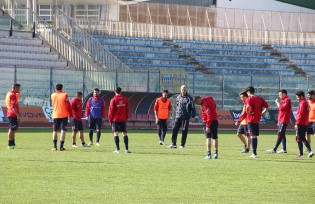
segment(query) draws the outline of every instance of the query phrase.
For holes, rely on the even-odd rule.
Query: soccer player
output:
[[[52,150],[55,151],[57,150],[57,140],[58,134],[57,136],[58,130],[62,129],[61,130],[60,143],[60,151],[65,151],[64,145],[66,134],[68,122],[68,119],[72,120],[72,114],[71,107],[70,103],[68,99],[68,94],[62,91],[63,87],[63,85],[61,84],[57,84],[56,87],[56,92],[51,95],[52,104],[53,110],[53,123],[54,121],[53,129],[53,144],[54,146]]]
[[[168,90],[163,90],[162,95],[161,97],[157,98],[154,106],[154,110],[156,122],[158,130],[159,142],[160,145],[164,145],[165,144],[164,142],[167,130],[167,122],[169,118],[169,114],[171,110],[171,103],[169,99],[168,98]]]
[[[300,153],[295,156],[299,158],[304,158],[303,151],[303,142],[309,153],[308,157],[312,157],[314,154],[308,142],[305,138],[309,120],[309,115],[310,107],[305,98],[305,95],[303,91],[298,91],[297,90],[296,95],[297,100],[299,100],[299,104],[297,108],[296,117],[295,127],[296,133],[296,140],[298,144],[299,152]]]
[[[175,124],[173,128],[172,139],[172,144],[167,148],[177,148],[176,144],[177,140],[178,131],[182,126],[182,136],[180,149],[184,149],[186,142],[188,131],[190,117],[194,118],[196,114],[196,112],[192,97],[188,94],[187,93],[187,89],[185,85],[181,85],[181,94],[177,96],[176,103],[176,113]]]
[[[131,152],[128,145],[129,141],[127,133],[126,123],[128,119],[129,113],[129,106],[128,99],[120,93],[122,89],[120,87],[116,87],[115,92],[115,96],[111,99],[110,104],[108,116],[109,122],[112,127],[116,149],[113,153],[120,153],[119,138],[119,132],[122,132],[125,145],[125,153],[131,153]]]
[[[247,92],[241,92],[239,95],[244,104],[241,117],[235,123],[236,127],[238,124],[239,126],[237,130],[237,135],[244,145],[244,147],[243,151],[240,152],[242,153],[249,153],[250,146],[251,140],[248,131],[247,123],[246,118],[247,117],[246,110],[246,106],[245,102],[248,97]],[[243,136],[244,133],[244,138]]]
[[[216,111],[216,104],[212,97],[208,96],[206,96],[202,98],[200,96],[196,96],[193,100],[195,104],[200,105],[202,110],[202,114],[203,130],[206,137],[207,157],[206,155],[205,159],[212,159],[211,152],[211,140],[213,140],[214,141],[215,153],[213,157],[215,159],[219,158],[218,157],[218,119]]]
[[[315,135],[315,94],[314,90],[308,91],[308,95],[307,93],[308,98],[308,102],[310,107],[309,122],[308,126],[307,131],[306,139],[309,143],[311,146],[311,134]]]
[[[251,138],[253,153],[250,157],[253,158],[257,158],[257,148],[258,144],[259,128],[259,123],[261,119],[261,115],[265,113],[265,112],[269,110],[269,104],[262,98],[258,96],[254,95],[255,91],[254,87],[250,86],[251,87],[247,87],[246,91],[249,97],[245,102],[246,104],[246,111],[247,115],[246,119],[248,124],[248,130]]]
[[[282,141],[282,143],[283,149],[277,152],[280,153],[287,153],[286,146],[286,139],[285,132],[286,134],[286,129],[290,121],[292,108],[292,104],[291,100],[287,95],[287,91],[284,89],[280,90],[279,91],[279,97],[281,100],[281,104],[278,98],[277,100],[276,98],[275,102],[278,108],[278,138],[275,145],[273,149],[267,150],[267,153],[276,153],[279,146]]]
[[[96,146],[100,146],[99,141],[100,141],[102,124],[103,120],[105,120],[106,111],[105,107],[105,103],[102,97],[100,97],[100,90],[96,87],[93,92],[93,97],[91,97],[87,100],[85,115],[86,113],[86,120],[90,120],[89,123],[89,129],[90,127],[89,134],[90,141],[89,145],[93,145],[93,133],[95,129],[97,133]]]
[[[15,134],[18,129],[19,115],[20,114],[19,110],[19,106],[18,102],[20,94],[20,89],[21,85],[19,84],[13,84],[12,89],[12,90],[7,93],[6,98],[6,103],[7,111],[6,115],[7,115],[9,121],[8,140],[8,148],[10,149],[14,149],[15,145]]]
[[[90,147],[85,143],[84,138],[83,130],[82,115],[82,99],[83,95],[82,92],[77,92],[76,97],[73,98],[70,103],[71,105],[73,120],[71,121],[72,123],[72,147],[77,147],[76,142],[76,135],[78,131],[80,136],[82,147]]]

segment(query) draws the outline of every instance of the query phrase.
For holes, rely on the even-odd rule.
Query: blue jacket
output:
[[[176,118],[188,118],[192,117],[193,119],[196,115],[196,112],[195,105],[194,105],[192,97],[188,94],[187,94],[183,96],[181,94],[177,96],[176,103]]]

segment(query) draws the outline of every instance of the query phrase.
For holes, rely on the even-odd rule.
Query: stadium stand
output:
[[[288,75],[294,75],[294,70],[289,67],[284,63],[278,60],[277,56],[272,56],[270,50],[263,49],[262,45],[255,44],[233,43],[212,42],[202,41],[174,40],[168,40],[144,38],[127,37],[103,35],[93,35],[98,41],[127,65],[136,70],[167,70],[172,70],[199,71],[217,74],[257,74]]]
[[[126,37],[103,35],[93,35],[96,39],[110,51],[114,54],[128,66],[135,70],[139,69],[142,70],[159,70],[163,69],[167,70],[172,69],[173,72],[176,69],[182,70],[184,68],[188,70],[194,70],[194,66],[189,65],[187,59],[180,58],[177,52],[173,50],[168,46],[164,44],[163,40],[159,39],[141,38]]]
[[[185,49],[187,53],[195,58],[200,65],[211,71],[211,73],[220,74],[249,74],[247,73],[256,74],[289,75],[294,75],[292,69],[286,67],[286,65],[278,61],[277,58],[270,55],[271,54],[269,50],[264,50],[262,45],[252,44],[237,43],[217,42],[195,41],[179,40],[173,40],[174,43]]]
[[[0,48],[0,66],[7,66],[12,67],[16,66],[20,67],[47,68],[59,68],[74,69],[75,67],[70,64],[57,53],[53,51],[51,47],[47,45],[40,39],[36,38],[14,37],[4,36],[0,36],[0,42],[2,46]]]
[[[309,75],[314,75],[315,71],[313,68],[315,65],[315,47],[313,46],[298,46],[278,45],[273,45],[272,47],[276,49],[281,55],[282,57],[282,61],[286,63],[289,66],[295,69],[297,69]]]

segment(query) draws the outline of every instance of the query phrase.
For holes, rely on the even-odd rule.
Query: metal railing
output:
[[[69,38],[67,36],[62,30],[58,30],[56,29],[44,19],[40,17],[36,14],[30,9],[24,8],[15,2],[11,5],[2,9],[5,11],[13,18],[15,17],[15,20],[24,26],[29,27],[29,28],[35,25],[36,35],[44,40],[48,44],[51,46],[60,54],[71,63],[81,70],[87,71],[87,74],[96,74],[89,71],[99,71],[108,69],[103,64],[99,64],[92,58],[90,53],[85,49],[78,45]],[[115,86],[115,84],[111,83],[112,79],[110,76],[103,75],[94,77],[92,76],[97,84],[101,84],[105,81],[111,84],[111,86]]]
[[[122,72],[133,71],[114,55],[109,51],[94,38],[84,30],[74,21],[67,16],[60,10],[56,7],[55,14],[55,24],[56,28],[61,30],[67,34],[71,39],[75,43],[79,45],[84,49],[86,49],[89,54],[94,58],[94,60],[101,64],[105,65],[108,70],[113,71],[117,70],[118,71],[124,71]]]
[[[278,96],[278,91],[285,88],[288,92],[288,96],[292,99],[294,108],[299,103],[295,98],[296,91],[301,90],[306,91],[315,89],[314,77],[303,78],[299,76],[281,76],[259,75],[238,75],[237,78],[233,75],[208,74],[196,73],[195,72],[186,74],[162,72],[118,72],[72,70],[49,68],[44,69],[20,67],[0,67],[0,87],[1,85],[0,95],[4,96],[11,87],[11,83],[20,83],[22,86],[20,103],[24,105],[33,106],[46,106],[50,104],[50,96],[54,91],[54,86],[58,83],[64,84],[64,90],[68,93],[70,98],[74,97],[77,91],[82,91],[86,97],[96,87],[106,90],[114,90],[113,83],[122,87],[123,92],[160,92],[165,89],[168,89],[170,93],[180,93],[180,85],[184,84],[188,87],[188,91],[192,96],[201,95],[199,96],[210,95],[215,99],[218,108],[226,110],[241,108],[243,103],[239,100],[239,93],[248,86],[254,86],[256,89],[256,94],[265,98],[273,109],[277,108],[274,101]],[[0,99],[0,105],[4,102],[4,98]],[[103,79],[102,83],[94,83]],[[34,80],[34,73],[36,73],[36,77]],[[109,82],[110,77],[113,81]]]
[[[89,33],[99,35],[112,35],[125,36],[170,39],[193,40],[211,41],[232,42],[263,44],[272,44],[295,45],[304,45],[311,46],[315,45],[315,33],[292,32],[272,31],[264,31],[254,30],[207,27],[180,26],[157,24],[109,21],[94,21],[90,19],[77,19],[77,23]]]

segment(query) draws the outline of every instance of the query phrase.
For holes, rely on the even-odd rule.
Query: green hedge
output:
[[[304,7],[312,9],[315,9],[315,1],[313,0],[278,0],[276,1],[280,1],[282,2],[291,4]]]

